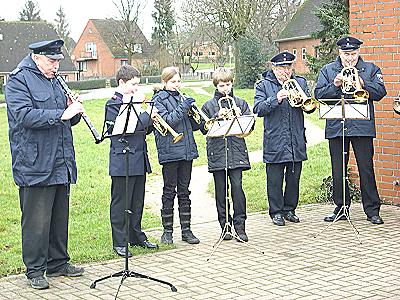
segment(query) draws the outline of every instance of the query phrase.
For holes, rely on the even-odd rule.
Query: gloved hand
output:
[[[196,100],[190,97],[187,97],[184,101],[185,104],[190,107],[192,104],[192,103],[196,102],[194,101]]]

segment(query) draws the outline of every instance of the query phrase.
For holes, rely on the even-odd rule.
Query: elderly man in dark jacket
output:
[[[386,92],[380,68],[373,64],[365,61],[359,56],[359,47],[363,42],[355,38],[348,36],[340,39],[336,42],[339,48],[339,56],[335,61],[324,66],[319,73],[317,84],[315,90],[315,97],[318,99],[339,99],[343,96],[350,99],[353,95],[343,94],[342,89],[343,77],[341,72],[344,67],[355,67],[358,71],[360,83],[363,89],[369,92],[369,104],[370,117],[366,120],[353,120],[349,119],[345,121],[345,152],[348,153],[350,143],[351,143],[357,162],[360,178],[360,183],[363,207],[369,221],[374,224],[383,224],[383,219],[379,216],[380,206],[380,201],[376,185],[373,166],[373,158],[374,152],[373,139],[376,135],[373,101],[380,101],[386,94]],[[350,207],[350,198],[347,180],[345,187],[345,207],[343,207],[343,195],[342,138],[342,127],[341,120],[332,120],[330,119],[326,121],[325,137],[329,140],[329,146],[331,158],[333,183],[333,196],[336,207],[331,215],[326,216],[324,220],[331,223],[337,219],[345,220],[347,215],[339,213],[346,207]],[[347,155],[345,164],[347,169],[348,157]]]
[[[303,77],[293,75],[292,64],[295,58],[294,55],[288,52],[283,52],[274,56],[271,60],[273,70],[267,71],[263,74],[264,79],[256,84],[256,94],[254,100],[254,105],[253,112],[264,118],[263,160],[266,164],[267,186],[267,192],[269,203],[269,213],[274,224],[280,226],[285,226],[285,220],[297,223],[299,220],[295,213],[299,198],[299,183],[302,167],[302,161],[307,160],[303,109],[299,107],[292,107],[287,100],[288,92],[282,88],[283,83],[290,78],[296,80],[305,93],[309,95],[308,89],[306,81]],[[285,190],[283,194],[283,177],[285,175]]]
[[[63,57],[61,50],[63,44],[62,40],[37,42],[29,46],[33,53],[24,58],[11,74],[6,86],[6,97],[9,128],[9,136],[12,159],[12,166],[14,179],[19,188],[20,205],[22,213],[21,221],[22,231],[22,254],[24,263],[26,267],[26,275],[32,287],[38,289],[44,289],[50,287],[43,273],[47,272],[47,277],[64,276],[79,276],[84,272],[83,268],[76,267],[69,264],[69,256],[67,251],[68,231],[69,199],[70,183],[76,183],[77,172],[71,127],[79,122],[80,114],[84,111],[81,103],[77,102],[72,103],[64,94],[61,86],[53,76],[59,67],[59,62]]]
[[[208,171],[213,174],[215,190],[215,196],[218,215],[218,220],[222,229],[229,231],[230,228],[225,229],[226,217],[226,213],[228,214],[228,220],[229,224],[233,224],[235,230],[239,238],[238,241],[248,242],[248,237],[245,231],[246,211],[246,198],[242,186],[242,171],[251,169],[245,139],[234,136],[226,137],[227,149],[225,149],[224,137],[207,137],[207,147]],[[233,76],[230,70],[225,68],[218,68],[213,75],[213,83],[216,88],[213,98],[207,101],[202,108],[203,112],[212,119],[223,118],[232,109],[238,108],[237,115],[246,115],[251,114],[249,107],[245,100],[233,95],[232,84],[233,80]],[[226,211],[226,176],[229,177],[231,188],[230,194],[232,198],[233,208],[234,210],[233,219],[230,213],[229,203]],[[233,239],[231,234],[222,232],[225,240]],[[202,129],[203,134],[207,133],[203,126]],[[227,165],[226,162],[226,151],[227,153]],[[230,102],[234,100],[234,104]]]

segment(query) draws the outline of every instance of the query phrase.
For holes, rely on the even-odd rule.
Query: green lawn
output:
[[[214,69],[216,66],[212,63],[199,63],[198,66],[197,71],[207,69]],[[234,68],[234,63],[229,64],[229,62],[225,64],[225,67]],[[195,68],[196,66],[195,62],[194,64],[192,64]]]
[[[5,95],[0,93],[0,103],[5,102]]]

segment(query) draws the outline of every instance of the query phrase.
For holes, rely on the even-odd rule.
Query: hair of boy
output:
[[[179,74],[180,77],[181,75],[179,69],[179,68],[171,66],[170,67],[166,67],[162,70],[161,79],[165,84],[167,82],[177,74]]]
[[[215,87],[221,82],[233,82],[233,76],[232,71],[228,68],[222,67],[220,67],[216,69],[213,75],[213,83]]]
[[[140,78],[141,75],[139,70],[136,68],[130,65],[122,65],[118,70],[116,76],[116,81],[118,85],[121,78],[124,81],[122,82],[126,82],[130,80],[135,77]]]

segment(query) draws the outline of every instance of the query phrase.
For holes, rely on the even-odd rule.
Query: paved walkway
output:
[[[247,245],[259,247],[264,254],[235,241],[224,241],[207,263],[207,260],[218,237],[220,230],[216,221],[194,225],[194,230],[201,240],[199,245],[190,245],[177,241],[177,249],[161,252],[151,253],[130,259],[130,270],[170,282],[179,290],[174,293],[167,286],[145,279],[127,278],[124,282],[119,294],[119,299],[205,299],[209,300],[230,299],[390,299],[400,299],[400,261],[398,255],[400,247],[400,208],[391,206],[382,206],[381,215],[385,221],[384,225],[375,226],[366,221],[359,204],[352,206],[351,214],[354,224],[359,231],[363,244],[359,244],[349,224],[344,221],[337,222],[316,238],[313,237],[327,225],[321,218],[333,208],[329,205],[314,205],[300,207],[297,211],[302,223],[279,227],[272,225],[267,215],[260,213],[249,215],[247,229],[250,241]],[[121,278],[112,278],[97,284],[96,290],[88,288],[93,280],[124,269],[123,258],[109,261],[85,265],[85,275],[79,278],[49,278],[51,289],[43,291],[36,291],[29,288],[23,274],[0,279],[0,299],[113,299]],[[151,231],[151,235],[158,236],[160,231]]]

